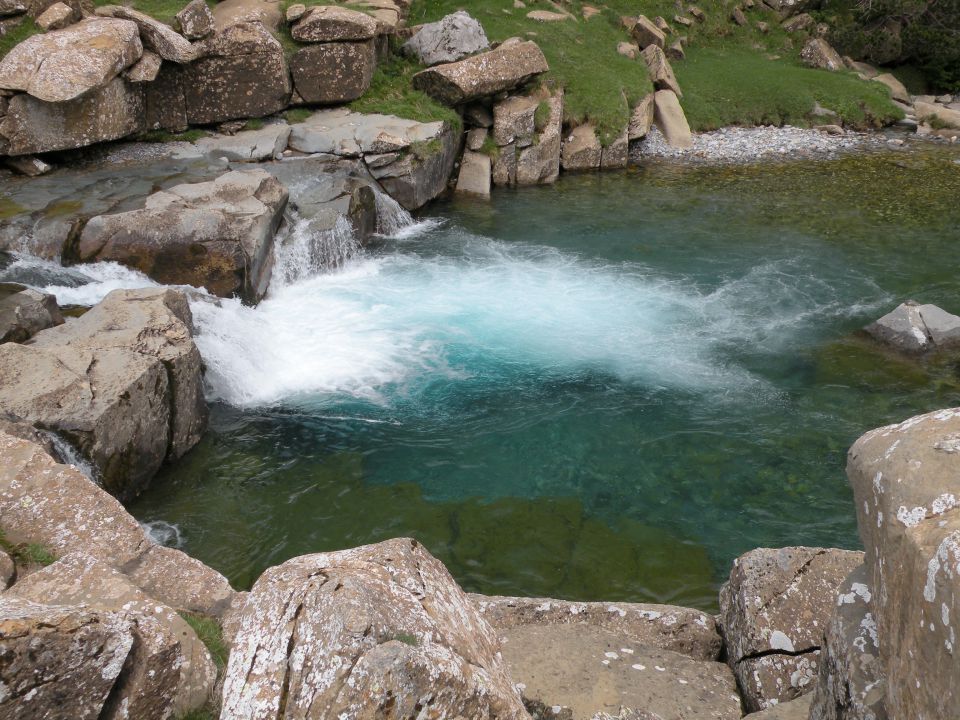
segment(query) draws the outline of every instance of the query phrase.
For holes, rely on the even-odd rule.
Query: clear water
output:
[[[887,354],[856,333],[859,328],[909,296],[960,313],[956,269],[960,264],[960,152],[941,150],[923,154],[881,154],[829,162],[714,169],[654,167],[621,174],[564,177],[555,187],[496,192],[492,203],[453,201],[431,207],[427,220],[359,256],[343,256],[336,271],[293,278],[254,310],[231,302],[194,304],[213,408],[210,432],[193,452],[158,478],[131,510],[150,527],[176,528],[176,542],[245,588],[268,566],[298,554],[411,535],[426,543],[468,590],[574,598],[674,602],[710,609],[733,557],[753,547],[798,544],[858,547],[855,518],[844,472],[845,450],[858,435],[872,427],[937,407],[960,404],[960,382],[950,357],[914,364]]]

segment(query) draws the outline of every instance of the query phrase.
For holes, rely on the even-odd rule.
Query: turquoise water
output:
[[[565,176],[556,186],[495,193],[492,203],[457,200],[436,204],[407,236],[385,240],[343,268],[278,288],[260,307],[194,305],[213,407],[210,432],[195,451],[164,473],[131,509],[144,522],[176,525],[181,546],[246,588],[264,568],[295,555],[409,535],[419,537],[469,591],[681,603],[710,609],[733,558],[752,547],[798,544],[858,547],[855,517],[843,469],[846,449],[863,431],[919,412],[960,403],[960,378],[951,358],[905,363],[860,336],[857,329],[910,296],[960,313],[956,268],[960,265],[960,152],[942,150],[925,154],[885,154],[828,162],[718,169],[653,167],[621,174]]]

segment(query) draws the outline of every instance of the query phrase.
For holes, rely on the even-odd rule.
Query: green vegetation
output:
[[[360,113],[383,113],[424,122],[441,121],[449,122],[458,132],[462,125],[462,120],[455,111],[439,103],[424,93],[413,89],[411,80],[413,75],[423,67],[414,62],[396,56],[385,62],[380,64],[375,72],[371,87],[363,97],[350,104],[350,108]]]
[[[201,129],[193,128],[180,133],[173,133],[163,130],[150,130],[140,135],[136,139],[142,142],[156,142],[160,143],[180,141],[187,142],[193,142],[210,134],[206,131]]]
[[[23,213],[29,212],[28,208],[24,207],[7,197],[0,196],[0,220],[14,217]]]
[[[494,160],[499,156],[500,150],[493,138],[491,134],[488,133],[479,151]]]
[[[35,566],[47,566],[57,561],[56,555],[43,545],[38,543],[28,543],[14,544],[7,539],[4,533],[0,530],[0,546],[18,565]]]
[[[41,32],[32,19],[26,17],[17,25],[11,29],[5,34],[0,36],[0,58],[4,58],[11,49],[31,36]]]
[[[286,121],[290,124],[299,124],[305,121],[312,115],[314,111],[308,108],[294,108],[287,110],[284,114]]]
[[[514,9],[512,0],[479,0],[469,5],[468,10],[483,26],[491,42],[517,36],[536,41],[546,56],[551,70],[542,77],[542,82],[551,89],[565,88],[564,114],[567,122],[578,124],[590,121],[596,124],[601,143],[608,144],[617,137],[629,120],[630,110],[652,88],[644,66],[617,53],[617,43],[629,39],[615,12],[605,11],[587,20],[582,19],[580,2],[575,0],[563,7],[576,17],[560,22],[542,23],[526,18],[527,11],[539,9],[555,11],[555,7],[544,2],[530,2],[527,9]],[[459,0],[417,0],[411,10],[410,25],[434,21],[464,6]]]
[[[214,710],[208,707],[193,710],[180,717],[179,720],[216,720],[219,714]]]
[[[207,648],[219,672],[222,672],[226,665],[229,654],[229,648],[224,639],[222,629],[216,620],[206,617],[186,612],[180,612],[181,617],[188,623]]]
[[[419,644],[418,638],[414,635],[407,633],[397,633],[393,638],[393,639],[413,647],[417,647]]]
[[[266,122],[261,118],[251,118],[246,121],[244,125],[243,130],[259,130],[265,128]]]
[[[185,4],[184,0],[123,0],[94,0],[94,5],[98,7],[105,5],[124,5],[146,14],[164,23],[174,26],[176,22],[175,17],[178,12],[183,9]],[[208,0],[208,4],[211,8],[216,4]]]
[[[811,69],[786,60],[772,60],[750,50],[732,46],[715,46],[705,48],[693,47],[688,50],[686,60],[673,65],[683,92],[682,104],[692,129],[702,131],[729,125],[761,125],[765,124],[806,126],[811,124],[810,112],[816,103],[838,113],[845,123],[860,128],[878,127],[902,116],[902,112],[891,103],[888,90],[879,83],[863,82],[851,73],[834,73]]]

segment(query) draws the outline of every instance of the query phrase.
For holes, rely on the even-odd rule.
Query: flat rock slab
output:
[[[269,124],[261,129],[238,132],[234,135],[218,135],[200,139],[194,144],[202,153],[215,157],[222,157],[235,162],[260,162],[264,160],[278,159],[287,146],[291,130],[286,123]]]
[[[169,26],[157,20],[146,14],[124,6],[106,5],[97,8],[96,12],[98,16],[117,18],[134,22],[138,27],[144,46],[159,55],[162,59],[176,63],[188,63],[198,58],[198,51],[186,38],[175,31]]]
[[[292,149],[308,153],[324,153],[346,157],[397,152],[408,148],[415,143],[425,143],[439,138],[444,129],[444,122],[423,123],[388,115],[355,113],[345,108],[316,112],[305,121],[292,126],[289,143]]]
[[[600,713],[616,716],[634,711],[664,720],[738,720],[741,716],[741,705],[732,671],[722,663],[696,660],[670,651],[644,645],[609,630],[581,625],[530,625],[504,630],[502,653],[514,680],[522,686],[525,700],[552,708],[569,708],[571,720],[590,720]]]
[[[339,6],[316,6],[307,9],[291,28],[291,33],[294,39],[301,42],[336,42],[369,40],[375,37],[377,30],[377,21],[365,13]]]

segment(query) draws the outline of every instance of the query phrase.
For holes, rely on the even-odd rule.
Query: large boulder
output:
[[[315,6],[309,8],[291,27],[292,38],[300,42],[318,42],[322,43],[372,40],[377,34],[377,23],[372,17],[364,13],[341,6]]]
[[[956,347],[960,342],[960,317],[951,314],[932,304],[919,304],[913,301],[907,301],[865,328],[866,332],[879,341],[901,351],[909,353],[919,353],[942,348]]]
[[[200,59],[185,66],[182,88],[187,121],[191,124],[211,124],[239,118],[263,117],[282,110],[287,106],[291,91],[289,74],[282,46],[261,22],[241,22],[225,28],[198,44]]]
[[[46,102],[25,94],[18,94],[10,98],[7,114],[0,119],[0,147],[5,139],[9,143],[5,151],[11,155],[23,155],[83,147],[93,144],[121,138],[142,130],[144,126],[144,93],[141,85],[128,83],[117,76],[105,86],[91,91],[82,96],[68,102]]]
[[[98,611],[125,613],[133,621],[134,651],[137,667],[115,691],[114,704],[125,708],[126,716],[139,719],[180,717],[205,705],[211,694],[217,673],[209,652],[188,623],[171,608],[150,597],[120,572],[84,553],[73,553],[17,582],[7,594],[24,600],[56,606],[82,605]]]
[[[461,163],[456,186],[457,193],[486,197],[490,196],[491,176],[491,161],[490,157],[482,153],[470,151],[465,151],[461,159]]]
[[[461,10],[444,17],[439,21],[422,25],[402,47],[402,51],[417,58],[423,64],[428,66],[459,61],[469,55],[485,50],[490,46],[481,24],[465,11]]]
[[[861,565],[851,573],[839,589],[833,613],[825,630],[818,681],[814,692],[807,695],[812,701],[811,717],[817,720],[887,720],[883,703],[885,685],[879,664],[879,649],[876,623],[871,604],[873,598],[865,565]]]
[[[24,342],[41,330],[63,323],[63,318],[54,296],[13,284],[0,283],[0,344],[8,342]]]
[[[516,185],[548,184],[556,181],[559,174],[561,158],[562,128],[564,95],[562,91],[558,91],[544,102],[548,103],[549,113],[542,127],[536,127],[537,132],[534,138],[534,142],[527,147],[517,147],[516,168]]]
[[[532,41],[521,41],[502,45],[496,49],[452,63],[437,65],[417,73],[413,78],[414,87],[449,105],[456,105],[514,89],[549,69],[546,59],[538,46]]]
[[[501,661],[497,636],[439,562],[414,540],[398,539],[356,549],[298,557],[266,571],[255,584],[239,615],[224,684],[222,717],[237,720],[266,717],[290,719],[328,717],[378,717],[387,720],[419,716],[520,719],[529,717]]]
[[[683,96],[671,66],[662,48],[656,45],[649,45],[640,54],[647,67],[650,78],[657,90],[670,90],[679,97]]]
[[[671,90],[657,90],[654,96],[654,119],[669,146],[681,149],[689,149],[693,147],[692,135],[685,115],[676,94]]]
[[[840,55],[823,38],[813,38],[807,42],[801,52],[801,58],[804,63],[810,67],[832,71],[837,71],[845,69],[844,63]]]
[[[893,75],[888,73],[874,75],[871,79],[884,85],[889,89],[893,99],[908,105],[912,102],[911,97],[905,86]]]
[[[650,129],[653,125],[655,110],[655,93],[649,93],[637,104],[632,113],[628,126],[628,141],[642,140],[649,133]]]
[[[638,44],[639,48],[644,49],[650,45],[655,45],[663,49],[665,44],[665,37],[664,33],[655,23],[651,21],[644,15],[639,15],[631,30],[631,34]]]
[[[936,103],[925,102],[918,100],[914,102],[914,106],[917,118],[928,122],[934,120],[956,129],[960,129],[960,110],[955,109],[951,109],[942,104]]]
[[[369,89],[376,65],[376,48],[374,39],[357,42],[332,42],[309,45],[298,50],[289,61],[295,91],[303,102],[314,104],[342,104],[359,98]]]
[[[148,196],[144,209],[94,217],[85,225],[76,248],[78,258],[85,262],[113,260],[137,269],[159,282],[167,284],[187,284],[202,287],[221,297],[237,295],[251,302],[259,300],[265,293],[269,278],[272,243],[288,198],[287,191],[279,181],[262,169],[230,171],[213,181],[177,186]]]
[[[589,170],[599,168],[602,154],[602,147],[593,125],[585,124],[573,129],[562,145],[561,163],[564,171]]]
[[[188,39],[176,32],[169,26],[153,18],[146,14],[125,6],[105,5],[97,8],[96,12],[98,16],[116,18],[130,21],[135,23],[138,29],[144,46],[158,55],[164,60],[176,63],[189,63],[197,58],[197,50]]]
[[[137,25],[128,21],[109,18],[92,18],[57,31],[32,36],[16,46],[0,62],[0,89],[23,91],[42,101],[59,103],[75,99],[93,90],[104,88],[121,72],[139,59],[143,50]]]
[[[155,545],[146,536],[143,529],[115,498],[93,483],[75,467],[57,463],[39,443],[8,434],[6,426],[0,434],[0,529],[11,544],[39,544],[56,556],[80,551],[122,571],[150,596],[175,609],[219,618],[229,607],[235,593],[222,575],[178,550]]]
[[[847,576],[863,559],[863,553],[843,550],[803,547],[790,547],[775,549],[759,548],[736,559],[729,580],[720,591],[720,614],[728,660],[738,678],[747,710],[753,711],[791,700],[813,689],[817,673],[822,635],[834,607],[837,589]]]
[[[109,697],[130,655],[134,640],[131,621],[125,614],[99,611],[82,606],[76,607],[49,606],[23,600],[5,593],[0,596],[0,682],[5,691],[0,694],[0,717],[48,720],[96,720],[117,717],[106,711]]]
[[[847,474],[854,492],[860,535],[865,547],[868,583],[879,648],[879,664],[886,681],[885,709],[890,718],[943,718],[960,716],[960,693],[956,692],[957,631],[954,625],[960,614],[960,515],[956,510],[960,503],[960,408],[934,412],[871,431],[860,438],[848,452]]]
[[[191,314],[184,294],[172,289],[116,290],[102,302],[73,322],[39,332],[28,345],[0,344],[0,408],[64,436],[99,469],[105,487],[120,497],[133,497],[144,488],[165,460],[179,458],[198,441],[206,425],[207,412],[202,392],[201,359],[191,337]]]

